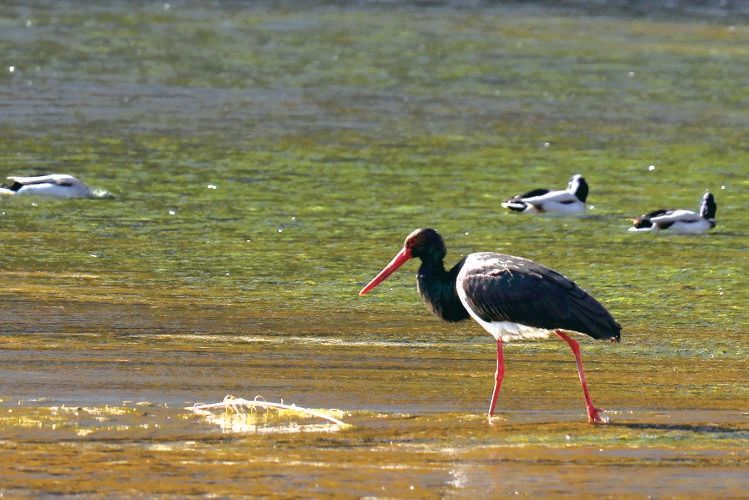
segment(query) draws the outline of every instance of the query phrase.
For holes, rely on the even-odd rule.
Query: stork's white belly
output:
[[[504,342],[510,342],[516,340],[546,338],[552,333],[550,330],[536,328],[507,321],[499,322],[487,322],[471,314],[474,319],[488,332],[496,339],[500,339]]]
[[[468,304],[466,299],[465,292],[459,285],[457,291],[459,298],[461,302],[472,318],[497,340],[501,339],[504,342],[510,342],[514,340],[540,338],[546,338],[551,334],[551,330],[536,328],[509,321],[495,321],[491,322],[481,319]]]

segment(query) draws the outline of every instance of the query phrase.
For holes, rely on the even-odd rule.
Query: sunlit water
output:
[[[749,406],[747,326],[747,187],[749,29],[740,8],[664,10],[645,18],[634,12],[569,11],[529,7],[317,6],[179,2],[146,4],[16,3],[0,5],[0,176],[65,171],[115,195],[111,200],[0,199],[0,466],[2,494],[251,494],[384,496],[568,495],[743,496],[749,489]],[[551,339],[506,346],[507,375],[494,423],[485,419],[494,368],[493,341],[476,324],[442,325],[418,302],[411,264],[363,299],[356,293],[397,251],[408,231],[433,226],[445,236],[450,264],[472,250],[491,250],[531,257],[568,275],[604,303],[624,328],[621,345],[581,340],[592,396],[611,418],[609,426],[588,426],[572,357],[564,343]],[[184,409],[197,402],[217,402],[228,394],[336,410],[351,429],[290,428],[324,423],[264,417],[243,428],[230,418],[211,420]],[[589,212],[580,218],[526,217],[503,213],[501,200],[534,187],[562,188],[573,173],[584,173],[591,187]],[[629,218],[657,208],[695,208],[708,188],[716,196],[718,226],[706,236],[685,237],[627,233]]]

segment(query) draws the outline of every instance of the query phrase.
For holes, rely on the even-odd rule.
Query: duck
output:
[[[65,198],[63,199],[102,197],[93,191],[85,184],[75,177],[67,174],[49,174],[38,176],[11,176],[7,178],[10,183],[9,185],[0,185],[0,195],[29,195],[52,198]]]
[[[503,202],[501,206],[515,212],[526,213],[540,213],[549,212],[561,214],[576,214],[584,211],[586,207],[585,203],[589,192],[589,186],[582,175],[577,174],[571,177],[565,190],[551,191],[547,189],[536,189],[513,197]]]
[[[652,231],[679,234],[702,234],[716,226],[716,217],[717,205],[713,195],[706,191],[701,200],[698,212],[682,209],[659,209],[640,216],[632,220],[633,226],[628,229],[632,232],[647,232]]]

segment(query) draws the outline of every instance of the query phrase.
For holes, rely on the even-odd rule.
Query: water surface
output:
[[[0,176],[65,171],[116,194],[113,200],[0,199],[0,318],[0,466],[5,494],[248,494],[385,496],[568,495],[743,496],[749,488],[749,394],[747,374],[747,181],[749,30],[743,13],[729,10],[661,12],[657,15],[528,7],[434,6],[359,4],[353,6],[184,2],[95,6],[74,2],[5,3],[0,12]],[[527,256],[563,272],[600,299],[624,327],[621,345],[581,340],[593,398],[612,418],[608,426],[588,426],[572,357],[564,344],[552,339],[507,346],[507,374],[496,421],[489,426],[484,415],[492,385],[494,346],[476,324],[442,325],[418,302],[411,263],[364,299],[355,294],[396,252],[408,231],[433,226],[446,237],[449,264],[471,251],[490,250]],[[183,407],[221,400],[227,394],[340,410],[352,428],[335,433],[227,433]],[[523,217],[501,212],[500,200],[533,187],[562,187],[573,173],[583,173],[591,186],[590,209],[583,218]],[[708,235],[686,238],[627,233],[628,218],[661,207],[695,208],[705,189],[716,194],[719,225]]]

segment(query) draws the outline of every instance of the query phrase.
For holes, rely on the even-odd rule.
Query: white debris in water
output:
[[[207,187],[208,189],[215,190],[217,189],[217,186],[214,184],[208,184]]]
[[[11,65],[8,68],[8,70],[10,73],[14,73],[16,68],[14,67],[16,66]]]
[[[169,210],[168,214],[173,216],[176,215],[176,211],[174,210]]]
[[[655,165],[652,165],[652,164],[648,166],[648,171],[652,172],[653,171],[656,169]]]
[[[335,432],[352,426],[340,420],[335,414],[340,416],[341,412],[337,410],[325,410],[304,408],[299,406],[265,401],[262,397],[257,396],[252,401],[227,395],[222,402],[209,404],[197,404],[184,408],[204,417],[208,422],[217,425],[225,432],[287,433],[308,432]],[[306,422],[310,419],[324,419],[325,424]],[[223,410],[220,414],[217,410]]]
[[[723,190],[727,189],[726,188],[726,187],[725,185],[721,185],[720,189]]]
[[[636,76],[636,73],[634,71],[630,71],[627,76],[630,78],[632,78]]]

